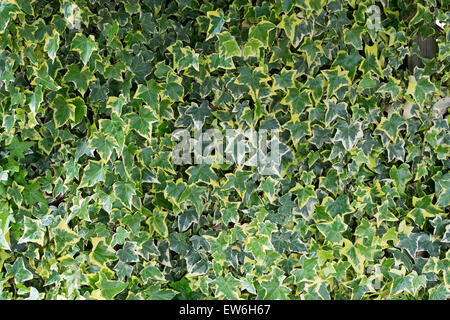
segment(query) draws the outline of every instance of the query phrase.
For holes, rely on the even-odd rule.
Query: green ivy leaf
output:
[[[60,35],[56,32],[54,32],[53,36],[46,39],[45,45],[44,47],[47,52],[49,57],[52,61],[55,59],[57,51],[58,51],[59,47],[59,43]]]
[[[12,276],[14,277],[16,283],[20,283],[33,279],[33,275],[25,266],[24,259],[20,256],[13,264],[9,264],[5,265],[7,273]]]
[[[220,9],[216,11],[211,11],[207,12],[207,16],[209,19],[209,24],[207,32],[207,36],[206,40],[207,40],[213,37],[219,33],[220,33],[221,29],[223,25],[227,19],[224,15],[223,11]]]
[[[90,82],[94,80],[94,77],[87,67],[83,67],[81,70],[78,65],[71,65],[68,67],[68,71],[63,78],[65,82],[72,82],[74,83],[77,90],[83,95],[86,91],[88,88]]]
[[[120,281],[117,281],[109,280],[104,273],[100,273],[100,278],[98,282],[96,284],[101,292],[101,294],[105,299],[110,300],[114,298],[117,295],[126,289],[128,285],[127,284]]]
[[[348,151],[352,149],[356,144],[359,139],[363,137],[362,126],[360,122],[356,122],[349,124],[345,121],[338,121],[336,125],[336,129],[337,129],[336,133],[334,137],[334,141],[339,141],[343,143],[344,148]]]
[[[70,120],[74,121],[75,119],[75,106],[72,104],[68,103],[67,99],[60,95],[58,95],[54,100],[51,106],[54,110],[54,120],[57,127],[59,127],[63,125],[69,121]]]
[[[44,244],[45,228],[40,220],[33,219],[25,216],[24,219],[24,232],[21,238],[19,239],[18,243],[24,243],[33,242],[38,244],[41,246],[45,245]]]
[[[325,236],[326,241],[337,244],[340,244],[343,240],[341,233],[347,229],[347,227],[343,222],[341,216],[336,216],[333,220],[332,222],[324,223],[317,225],[318,230]]]
[[[269,43],[269,32],[277,27],[272,22],[268,21],[262,21],[255,25],[250,28],[248,38],[251,39],[256,39],[262,42],[264,46],[268,47]]]
[[[125,206],[130,209],[131,209],[132,202],[133,196],[137,195],[136,194],[135,188],[134,184],[127,182],[117,181],[113,186],[114,193],[118,200]]]
[[[80,33],[76,34],[72,41],[71,50],[79,51],[81,59],[84,65],[88,63],[93,51],[97,50],[97,45],[95,41],[94,35],[89,35],[91,36],[87,37]]]

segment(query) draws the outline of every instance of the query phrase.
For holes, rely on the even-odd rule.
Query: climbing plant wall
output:
[[[448,102],[450,36],[448,0],[278,0],[272,1],[122,0],[0,0],[0,299],[448,299],[450,292],[450,196]],[[248,132],[268,130],[278,149],[279,162],[251,161],[249,153],[238,159],[233,157],[236,144],[246,151],[263,147],[247,136],[238,142],[225,133],[230,130]],[[224,134],[232,161],[221,161],[219,151],[213,161],[204,161],[202,132],[211,129]],[[176,130],[190,133],[185,146],[196,146],[181,163],[173,160],[180,144]]]

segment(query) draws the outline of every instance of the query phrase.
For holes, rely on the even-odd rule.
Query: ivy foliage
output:
[[[449,21],[448,0],[276,0],[272,1],[124,0],[1,0],[0,9],[0,297],[4,299],[447,299],[450,292],[450,176],[448,115],[435,109],[435,102],[448,96],[450,26],[437,27],[435,21]],[[175,165],[171,155],[177,143],[172,135],[175,129],[197,127],[220,129],[278,129],[282,159],[280,174],[265,177],[254,167],[225,163]],[[425,58],[416,39],[435,39],[436,54]],[[410,71],[407,60],[414,55],[422,62]]]

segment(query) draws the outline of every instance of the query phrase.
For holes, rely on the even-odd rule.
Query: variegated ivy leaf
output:
[[[202,164],[200,165],[191,167],[186,173],[190,176],[189,177],[188,183],[191,184],[201,182],[209,183],[217,181],[217,177],[210,165],[206,164]]]
[[[136,194],[135,188],[133,184],[128,182],[117,181],[113,186],[114,192],[118,200],[125,206],[131,209],[132,202],[133,198]]]
[[[206,118],[212,115],[210,107],[208,101],[204,101],[199,105],[196,103],[192,103],[192,105],[187,109],[185,113],[191,117],[193,122],[194,122],[195,127],[200,128],[204,125]]]
[[[34,71],[35,77],[32,82],[31,84],[34,85],[41,85],[43,88],[55,91],[60,90],[61,86],[57,84],[52,76],[48,74],[48,67],[49,66],[44,63],[39,68],[35,68]]]
[[[284,29],[285,32],[289,39],[291,43],[296,48],[302,39],[303,38],[298,35],[302,33],[300,33],[296,32],[296,28],[302,23],[302,20],[298,18],[296,14],[292,13],[291,15],[284,15],[282,19],[280,25],[279,23],[278,28]]]
[[[25,216],[24,219],[24,232],[22,236],[17,243],[21,243],[34,242],[42,246],[44,245],[45,228],[40,220],[36,220]]]
[[[357,50],[362,50],[362,33],[364,32],[364,28],[358,25],[354,25],[344,33],[344,40],[346,44],[350,44],[351,45]]]
[[[255,25],[250,28],[248,38],[251,39],[256,39],[262,42],[266,48],[269,44],[270,31],[274,29],[276,27],[272,22],[268,21],[262,21]]]
[[[87,37],[79,32],[78,35],[77,33],[72,41],[71,49],[79,52],[82,61],[85,66],[88,63],[93,51],[97,49],[97,45],[95,41],[95,38],[91,35]]]
[[[105,299],[109,300],[113,299],[116,295],[123,291],[127,286],[127,284],[120,281],[109,280],[105,274],[104,273],[100,273],[100,279],[97,283],[98,286],[102,297]]]
[[[360,122],[356,122],[349,124],[345,121],[338,121],[336,125],[337,130],[333,140],[340,141],[344,147],[347,151],[353,148],[359,139],[363,137],[363,132],[361,126],[362,126]]]
[[[7,2],[3,2],[0,6],[0,31],[3,31],[8,25],[10,21],[11,17],[15,15],[15,13],[19,12],[19,7],[15,4],[9,1],[5,1]]]
[[[207,12],[207,16],[209,19],[209,24],[207,32],[207,36],[206,40],[207,40],[213,37],[220,32],[223,25],[228,19],[225,15],[224,17],[224,12],[220,9],[216,11],[211,11]]]
[[[186,69],[192,66],[195,70],[199,71],[199,60],[198,62],[199,57],[198,53],[195,53],[195,51],[187,47],[183,47],[182,41],[178,41],[167,49],[173,54],[174,64],[174,69],[181,71]]]
[[[299,208],[302,208],[307,203],[309,199],[317,197],[316,193],[313,187],[314,186],[307,186],[303,187],[300,185],[298,185],[289,191],[292,193],[296,195],[297,195],[297,199]]]
[[[187,230],[193,223],[197,223],[199,218],[198,214],[197,213],[194,208],[188,208],[188,209],[183,212],[183,213],[179,215],[178,220],[178,228],[180,232],[183,232]]]
[[[107,107],[110,108],[111,108],[112,112],[114,112],[119,116],[121,116],[123,107],[126,103],[127,102],[126,98],[122,95],[118,96],[120,97],[109,97],[107,103]]]
[[[45,44],[45,49],[47,52],[49,57],[52,61],[55,59],[57,51],[58,51],[59,47],[60,36],[57,32],[53,32],[55,33],[50,37],[47,38]]]
[[[365,45],[365,58],[360,66],[360,70],[364,71],[365,74],[369,74],[377,75],[382,78],[384,78],[383,73],[381,62],[378,59],[378,48],[376,44],[372,46]]]
[[[72,65],[68,67],[68,72],[65,74],[64,79],[65,82],[73,82],[75,86],[76,89],[82,94],[84,94],[88,88],[90,82],[94,80],[93,74],[91,73],[87,67],[83,67],[81,70],[78,65]]]
[[[14,277],[16,283],[21,283],[32,279],[33,278],[33,274],[27,269],[25,265],[23,257],[19,257],[13,264],[7,265],[5,266],[7,272],[10,276]]]
[[[216,288],[216,296],[218,297],[222,296],[227,299],[238,299],[239,297],[239,291],[238,287],[240,283],[237,279],[235,279],[231,274],[227,274],[226,278],[222,277],[222,276],[216,279],[215,279],[214,283]]]
[[[397,142],[396,141],[399,135],[400,130],[400,126],[404,124],[404,119],[397,113],[393,113],[390,117],[389,119],[383,117],[380,122],[378,128],[384,132],[393,142]]]
[[[85,170],[79,186],[80,188],[85,187],[89,187],[93,186],[98,182],[100,182],[105,181],[106,169],[103,164],[99,161],[95,161],[91,160],[85,168]]]
[[[413,96],[415,101],[421,106],[423,106],[426,100],[429,96],[435,92],[435,87],[431,81],[430,83],[429,77],[423,76],[418,79],[415,78],[415,76],[409,76],[409,84],[406,93]]]
[[[304,52],[306,54],[306,58],[308,63],[308,65],[310,65],[317,59],[320,54],[324,54],[321,44],[320,40],[313,41],[310,37],[306,37],[303,42],[303,43],[299,48],[299,50]]]
[[[219,40],[219,51],[220,55],[224,57],[224,59],[228,59],[235,56],[240,56],[241,52],[241,50],[237,42],[233,36],[228,32],[224,32],[217,35]]]
[[[59,95],[53,100],[52,105],[53,110],[54,108],[54,115],[53,115],[56,126],[59,127],[63,125],[68,121],[71,120],[75,120],[75,106],[72,104],[68,102],[68,99],[60,95]]]
[[[328,83],[327,96],[329,98],[336,93],[336,91],[342,87],[350,85],[351,82],[347,72],[349,71],[343,70],[339,67],[325,71],[323,71],[323,73]]]

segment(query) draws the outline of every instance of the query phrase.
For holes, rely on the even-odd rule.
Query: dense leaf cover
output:
[[[448,0],[277,0],[273,1],[127,0],[0,0],[0,122],[0,298],[11,299],[446,299],[450,292],[450,178],[448,114],[435,108],[435,102],[449,95],[450,26],[435,23],[449,20]],[[197,127],[220,129],[278,129],[282,162],[279,175],[261,175],[255,167],[228,163],[174,165],[172,158],[176,142],[172,135],[175,129]],[[408,70],[408,56],[422,57],[416,37],[423,39],[433,36],[437,43],[435,57],[424,58],[414,70]]]

